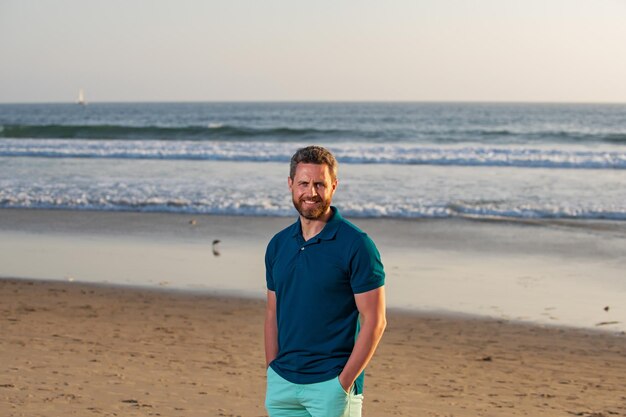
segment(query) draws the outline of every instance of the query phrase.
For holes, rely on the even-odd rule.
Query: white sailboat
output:
[[[84,91],[81,87],[79,90],[78,99],[77,103],[80,105],[84,106],[88,104],[87,103],[85,100],[84,95]]]

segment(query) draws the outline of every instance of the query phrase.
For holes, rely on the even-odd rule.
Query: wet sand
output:
[[[263,416],[264,366],[262,342],[263,302],[257,299],[218,297],[193,293],[83,283],[1,279],[0,286],[0,408],[2,416],[90,416]],[[429,314],[409,314],[391,310],[388,329],[366,376],[364,416],[568,416],[605,417],[626,415],[626,338],[623,334],[525,325],[499,320],[475,319]]]
[[[592,221],[535,221],[513,222],[452,219],[410,220],[357,218],[352,220],[372,237],[380,250],[387,275],[387,300],[389,306],[423,312],[457,312],[499,319],[626,332],[626,282],[623,278],[626,267],[626,222]],[[30,278],[82,282],[121,284],[263,298],[265,289],[263,257],[266,245],[274,233],[293,222],[294,218],[246,217],[178,214],[0,209],[0,277]],[[213,240],[221,240],[217,247],[220,256],[213,255]]]

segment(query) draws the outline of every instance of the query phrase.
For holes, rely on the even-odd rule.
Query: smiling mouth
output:
[[[310,200],[302,199],[301,201],[302,203],[311,205],[318,204],[321,202],[321,199],[316,199]]]

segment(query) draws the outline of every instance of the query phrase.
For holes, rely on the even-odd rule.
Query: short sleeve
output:
[[[383,286],[385,282],[385,274],[379,251],[377,249],[374,243],[368,236],[364,234],[356,245],[350,261],[350,281],[352,289],[355,294],[369,291]]]
[[[273,277],[273,264],[275,257],[274,255],[275,251],[275,243],[273,238],[269,243],[266,250],[265,259],[266,279],[266,283],[267,289],[271,291],[275,291],[275,285]]]

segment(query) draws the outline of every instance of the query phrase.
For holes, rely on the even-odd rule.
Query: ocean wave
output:
[[[604,142],[620,144],[626,144],[626,133],[617,133],[613,134],[608,134],[604,135],[602,139]]]
[[[0,127],[0,138],[55,139],[95,139],[136,140],[212,140],[234,138],[240,139],[271,138],[277,140],[293,138],[355,136],[354,132],[332,129],[278,127],[264,128],[228,125],[219,123],[210,123],[205,126],[146,126],[102,125],[64,125],[60,124],[38,125],[8,124]]]
[[[597,220],[626,220],[626,210],[621,210],[614,208],[593,208],[561,206],[553,204],[524,204],[520,206],[516,206],[508,204],[476,203],[463,203],[455,202],[447,205],[446,208],[449,212],[451,217],[457,217],[475,219],[518,219],[522,220],[537,219],[574,219]]]
[[[600,149],[538,147],[524,146],[427,146],[400,144],[388,144],[384,145],[368,144],[338,143],[329,146],[341,163],[361,164],[438,165],[461,166],[491,166],[541,168],[600,169],[626,169],[626,152],[612,148]],[[292,142],[257,142],[252,145],[247,142],[214,141],[208,142],[189,141],[93,140],[5,139],[0,141],[0,156],[10,157],[87,158],[237,161],[272,162],[286,162],[300,145]]]
[[[194,214],[289,217],[297,215],[292,207],[278,204],[269,204],[265,201],[249,201],[243,202],[235,200],[194,201],[178,197],[152,197],[144,199],[132,198],[85,197],[71,198],[67,196],[33,195],[9,195],[5,193],[0,198],[0,208],[56,209],[69,210],[92,211],[164,212]],[[342,214],[356,218],[383,218],[428,219],[461,218],[481,220],[603,220],[626,221],[626,208],[593,208],[560,206],[549,204],[525,205],[517,206],[507,204],[499,205],[480,205],[455,202],[436,205],[416,205],[371,203],[364,205],[353,202],[346,202],[341,205]]]
[[[365,143],[383,143],[448,144],[482,143],[487,144],[529,144],[544,143],[597,144],[602,143],[618,145],[626,144],[626,132],[616,131],[596,131],[500,128],[496,127],[475,128],[469,126],[465,129],[413,125],[409,126],[363,126],[357,125],[353,128],[325,128],[278,126],[264,127],[211,122],[206,124],[184,126],[93,124],[74,125],[68,124],[10,124],[0,125],[0,138],[11,139],[66,139],[170,141],[244,141],[249,142],[270,141],[274,142],[295,141],[315,141],[329,143],[342,142]]]
[[[488,142],[499,141],[503,143],[556,143],[585,144],[607,143],[608,144],[626,144],[626,132],[605,132],[599,131],[595,132],[560,130],[532,130],[494,129],[487,128],[483,129],[453,130],[448,131],[432,132],[428,133],[442,142],[457,143],[462,143],[472,138],[479,142]]]
[[[531,140],[536,141],[548,141],[552,140],[569,143],[597,143],[620,144],[626,144],[626,132],[589,132],[567,131],[549,131],[545,132],[535,132],[525,135]]]

